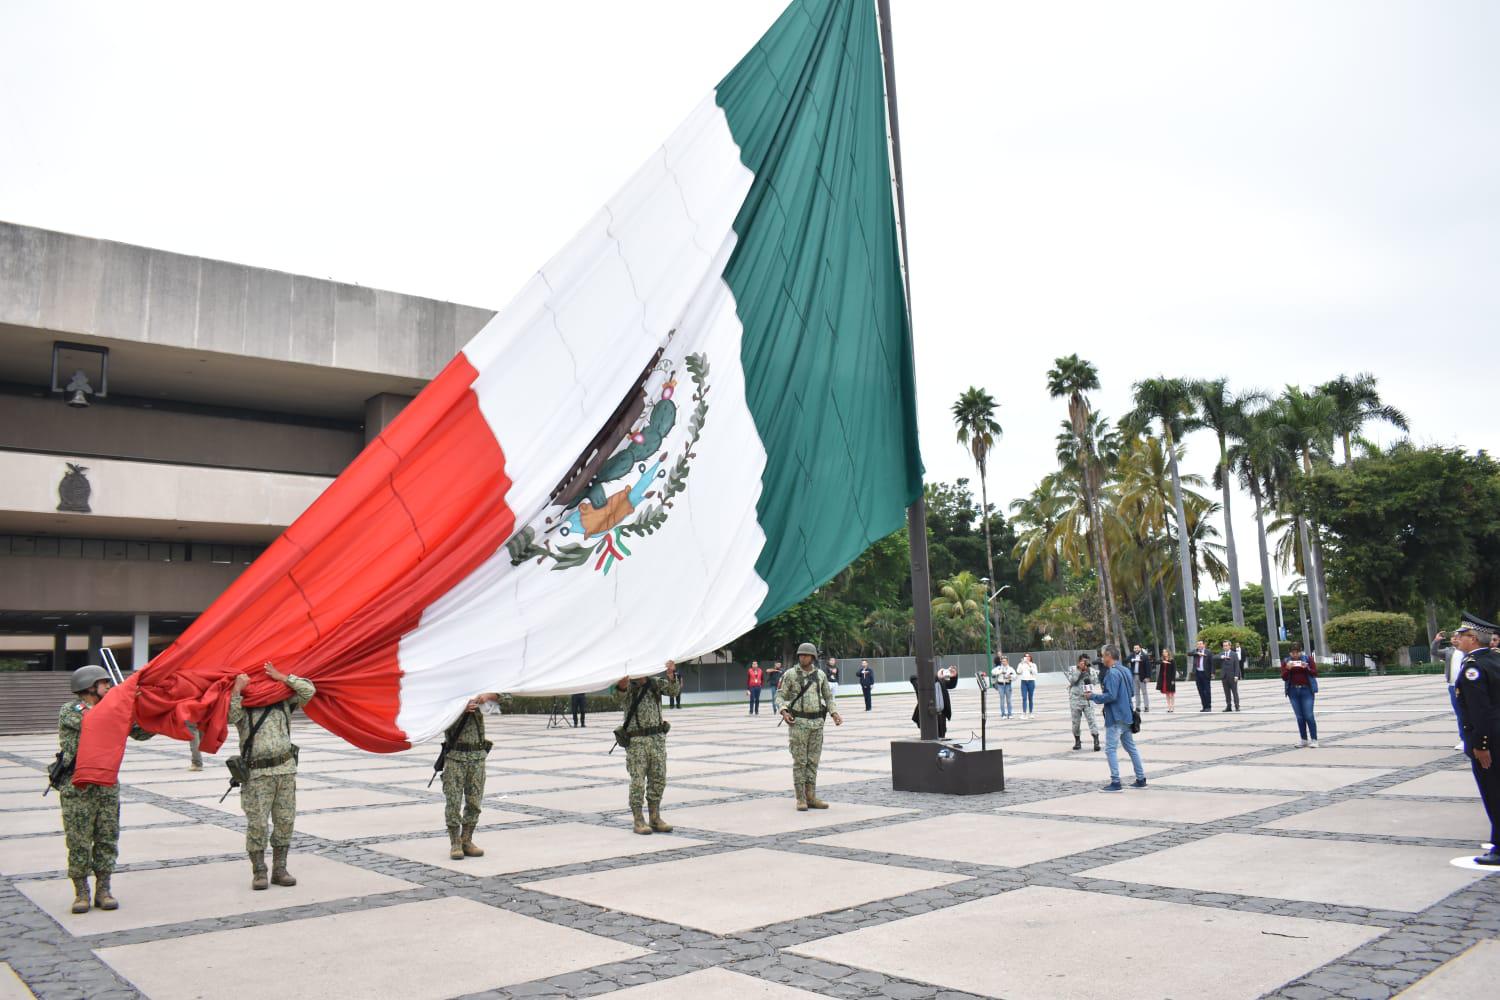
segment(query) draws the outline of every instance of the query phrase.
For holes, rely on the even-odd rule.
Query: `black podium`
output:
[[[958,795],[981,794],[1004,791],[1003,754],[1002,749],[981,749],[979,743],[964,744],[943,740],[895,740],[891,745],[893,790]]]

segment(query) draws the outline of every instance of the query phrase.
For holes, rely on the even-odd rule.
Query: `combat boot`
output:
[[[654,805],[649,808],[649,824],[652,831],[660,833],[672,833],[673,827],[662,819],[659,805]]]
[[[632,806],[633,824],[633,832],[642,835],[650,835],[652,831],[651,827],[646,823],[641,806]]]
[[[796,801],[796,811],[808,811],[808,805],[806,791],[806,786],[800,784],[795,787]]]
[[[252,882],[252,890],[265,890],[269,888],[269,883],[264,851],[249,853],[253,873]]]
[[[1075,732],[1075,741],[1071,749],[1075,751],[1081,750],[1081,736]]]
[[[111,893],[111,875],[107,873],[96,873],[95,880],[94,906],[104,910],[115,910],[119,908],[119,904],[116,898]]]
[[[1096,732],[1093,736],[1093,749],[1096,753],[1101,750],[1100,738]]]
[[[476,826],[469,825],[465,825],[462,830],[460,846],[465,857],[480,857],[484,856],[484,851],[473,843],[472,837]]]
[[[815,793],[815,785],[811,783],[806,785],[805,796],[807,806],[812,809],[825,809],[829,808],[829,804],[818,798]]]
[[[456,829],[449,830],[450,846],[450,860],[462,860],[465,856],[462,846],[461,833]]]
[[[273,862],[271,876],[272,883],[279,886],[289,887],[297,885],[297,880],[289,872],[287,868],[287,862],[289,847],[284,846],[280,847],[273,846]]]
[[[80,876],[72,879],[75,890],[75,899],[70,910],[74,914],[83,914],[89,912],[91,905],[89,882],[87,876]]]

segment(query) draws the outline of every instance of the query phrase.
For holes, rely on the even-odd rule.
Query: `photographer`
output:
[[[1064,672],[1068,685],[1071,725],[1074,741],[1072,749],[1076,751],[1082,749],[1081,739],[1080,716],[1086,716],[1089,729],[1093,739],[1093,751],[1101,750],[1097,721],[1091,698],[1094,686],[1099,683],[1099,677],[1086,655],[1081,655],[1074,667]]]
[[[1103,667],[1102,685],[1103,693],[1093,695],[1091,700],[1103,706],[1106,730],[1105,751],[1112,780],[1104,791],[1118,791],[1122,789],[1118,765],[1117,745],[1123,743],[1132,763],[1135,776],[1134,787],[1143,788],[1147,784],[1143,764],[1131,730],[1134,720],[1131,702],[1134,684],[1129,671],[1116,663],[1117,650],[1112,646],[1105,646],[1102,653]]]

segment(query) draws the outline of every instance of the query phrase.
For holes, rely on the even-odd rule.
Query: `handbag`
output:
[[[1317,675],[1309,673],[1309,685],[1310,690],[1314,695],[1319,691]]]
[[[1132,709],[1132,719],[1129,727],[1131,734],[1137,734],[1140,732],[1142,723],[1141,715],[1138,710]]]

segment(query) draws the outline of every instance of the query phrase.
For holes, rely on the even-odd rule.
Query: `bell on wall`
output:
[[[93,390],[83,370],[77,369],[63,391],[73,394],[67,399],[67,406],[81,408],[90,406],[87,397]]]

